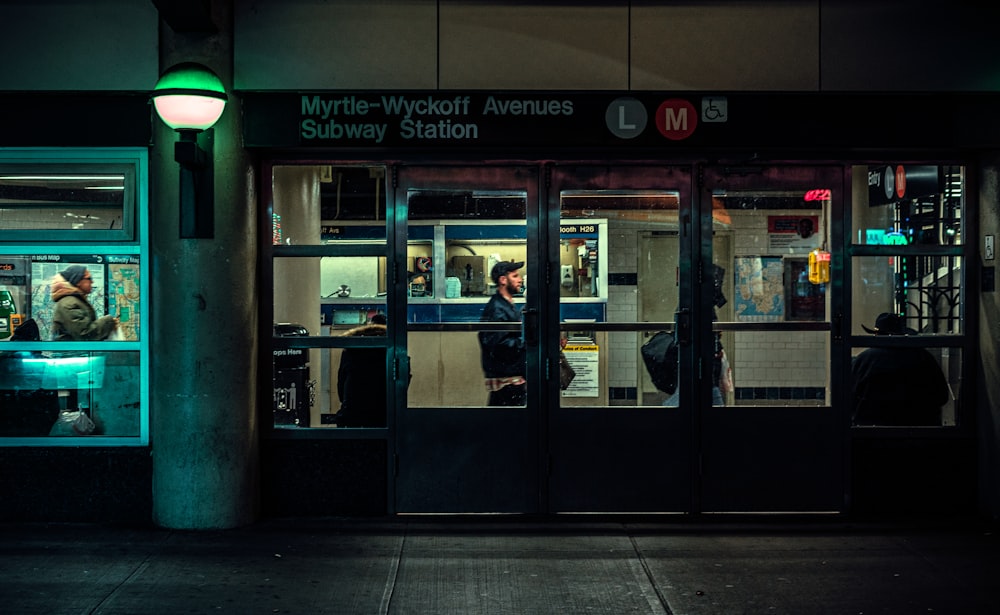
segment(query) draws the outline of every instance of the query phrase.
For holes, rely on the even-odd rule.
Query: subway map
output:
[[[140,267],[138,262],[114,263],[115,257],[110,257],[107,266],[90,262],[73,263],[70,259],[58,262],[34,261],[31,266],[31,314],[38,324],[41,340],[50,340],[52,336],[51,326],[54,306],[51,300],[50,287],[52,278],[71,264],[80,264],[86,266],[94,280],[93,292],[86,298],[94,308],[97,318],[109,313],[119,317],[122,340],[137,341],[141,314],[140,309]],[[120,257],[121,260],[136,261],[135,257]]]
[[[737,257],[735,261],[735,282],[736,286],[735,309],[736,320],[756,322],[779,321],[783,319],[784,311],[783,267],[781,257]]]

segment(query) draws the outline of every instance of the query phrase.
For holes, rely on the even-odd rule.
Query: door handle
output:
[[[675,314],[675,336],[679,344],[683,346],[688,346],[691,342],[691,314],[689,308],[681,308]]]
[[[538,346],[538,330],[539,314],[537,309],[533,308],[527,308],[522,311],[523,318],[522,325],[522,335],[527,346]]]

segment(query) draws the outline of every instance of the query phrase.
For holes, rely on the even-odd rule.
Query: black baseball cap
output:
[[[500,277],[509,273],[520,269],[524,266],[524,262],[512,261],[500,261],[494,265],[491,271],[491,277],[494,283],[498,283]]]
[[[878,335],[909,335],[916,334],[916,331],[905,326],[905,321],[901,315],[883,312],[876,319],[874,328],[870,328],[862,324],[862,328],[868,333]]]

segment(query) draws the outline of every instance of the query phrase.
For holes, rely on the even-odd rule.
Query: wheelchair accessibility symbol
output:
[[[701,118],[703,122],[710,123],[722,123],[727,122],[728,118],[727,97],[703,97],[701,101]]]

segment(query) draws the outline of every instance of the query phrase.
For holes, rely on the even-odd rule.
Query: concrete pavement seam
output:
[[[630,531],[628,534],[629,540],[637,557],[638,561],[646,576],[664,611],[665,615],[674,615],[669,605],[666,597],[660,590],[651,571],[642,551],[637,542],[634,535]]]

